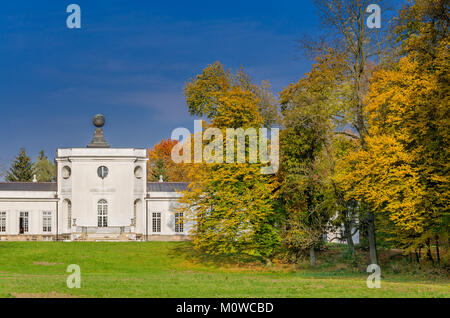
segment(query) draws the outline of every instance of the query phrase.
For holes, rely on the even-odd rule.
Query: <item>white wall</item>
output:
[[[72,219],[76,219],[76,226],[97,227],[97,203],[104,198],[108,203],[108,227],[121,226],[130,226],[134,217],[134,203],[137,199],[143,203],[146,195],[146,169],[147,155],[145,149],[77,148],[75,149],[58,149],[58,155],[56,160],[58,164],[58,194],[60,198],[60,204],[64,207],[63,200],[70,200],[72,204]],[[142,215],[145,215],[145,204],[139,204],[138,208],[136,229],[141,232],[145,225]],[[101,166],[106,166],[109,171],[107,177],[103,179],[98,176],[97,169]],[[71,176],[67,179],[62,178],[62,173],[65,166],[71,168]],[[139,179],[134,174],[136,166],[143,168],[143,177]],[[67,231],[65,223],[60,225],[60,230]],[[65,212],[62,208],[61,215],[65,220]]]
[[[147,230],[149,235],[187,235],[190,228],[189,223],[185,221],[183,234],[175,232],[175,210],[180,194],[173,192],[151,192],[147,194],[147,154],[145,149],[83,148],[58,149],[56,158],[58,178],[57,183],[57,192],[31,191],[0,191],[0,211],[7,211],[7,232],[0,235],[19,235],[19,216],[21,211],[29,213],[29,231],[23,234],[34,235],[51,234],[56,235],[56,214],[58,210],[58,234],[65,234],[75,233],[78,227],[84,226],[91,227],[97,227],[97,202],[102,199],[108,201],[108,227],[125,226],[131,226],[135,211],[135,202],[137,202],[135,227],[131,228],[135,233],[145,235]],[[152,233],[152,212],[161,212],[161,233]],[[52,232],[43,232],[43,211],[52,212]],[[101,166],[106,166],[109,171],[108,176],[102,180],[97,173],[97,169]],[[71,171],[70,178],[63,178],[63,167],[69,167]],[[71,202],[71,227],[68,226],[68,202]],[[139,166],[142,170],[142,178],[136,178],[135,168]],[[76,226],[72,225],[75,218]]]
[[[56,208],[57,200],[53,199],[36,199],[36,198],[27,200],[24,195],[23,199],[6,199],[7,192],[2,191],[0,194],[0,212],[6,212],[7,218],[7,227],[6,232],[0,232],[0,235],[19,235],[19,220],[20,212],[28,212],[29,231],[23,234],[35,235],[48,234],[56,235]],[[52,232],[43,232],[43,211],[47,212],[51,212],[52,220]],[[41,195],[46,193],[39,192]]]
[[[185,235],[189,234],[190,224],[187,222],[184,223],[184,233],[179,233],[175,232],[175,211],[177,204],[177,199],[180,195],[178,193],[168,192],[149,192],[148,208],[149,218],[148,223],[149,235]],[[161,212],[161,233],[153,233],[152,228],[152,212]]]

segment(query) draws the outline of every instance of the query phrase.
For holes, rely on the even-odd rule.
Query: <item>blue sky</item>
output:
[[[311,1],[265,1],[261,0],[195,1],[168,0],[164,1],[112,0],[31,1],[17,0],[0,3],[0,103],[2,120],[0,127],[0,162],[7,165],[21,147],[25,147],[30,155],[35,156],[41,148],[53,159],[57,147],[84,147],[92,140],[93,130],[91,119],[96,112],[106,115],[105,138],[114,147],[150,147],[163,138],[169,138],[172,130],[181,126],[193,130],[193,118],[189,115],[182,93],[183,84],[213,61],[220,61],[227,67],[235,69],[242,65],[255,81],[270,80],[276,93],[290,83],[298,80],[310,67],[312,61],[302,57],[296,46],[296,40],[304,33],[314,35],[317,31],[317,21]],[[80,5],[82,12],[82,28],[78,30],[66,28],[66,6],[72,2]]]

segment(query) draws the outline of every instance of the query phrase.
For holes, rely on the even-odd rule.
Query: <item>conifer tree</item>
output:
[[[26,151],[23,147],[15,158],[10,169],[7,174],[5,180],[9,182],[29,182],[33,180],[33,166],[30,157],[26,155]]]

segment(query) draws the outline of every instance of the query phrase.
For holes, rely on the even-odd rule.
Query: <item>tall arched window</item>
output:
[[[175,213],[175,232],[178,233],[183,233],[184,231],[184,224],[183,213],[181,212],[177,213]]]
[[[67,228],[70,229],[71,229],[72,225],[72,205],[70,200],[66,200],[67,218]]]
[[[140,200],[138,199],[137,198],[134,202],[134,206],[133,221],[132,223],[135,227],[137,223],[137,212],[140,207]]]
[[[102,199],[103,200],[98,201],[98,206],[97,204],[98,212],[98,227],[107,227],[108,225],[108,216],[107,218],[108,208],[107,201]]]

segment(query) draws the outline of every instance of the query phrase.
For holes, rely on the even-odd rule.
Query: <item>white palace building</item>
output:
[[[187,240],[188,225],[183,223],[183,215],[175,212],[179,192],[187,188],[187,183],[147,182],[147,150],[131,148],[110,148],[103,136],[103,127],[105,120],[102,115],[96,115],[93,120],[96,128],[93,140],[86,148],[76,148],[58,149],[56,154],[57,174],[56,182],[48,183],[33,182],[23,183],[0,183],[0,240],[22,241],[27,240],[108,241],[147,240]]]

